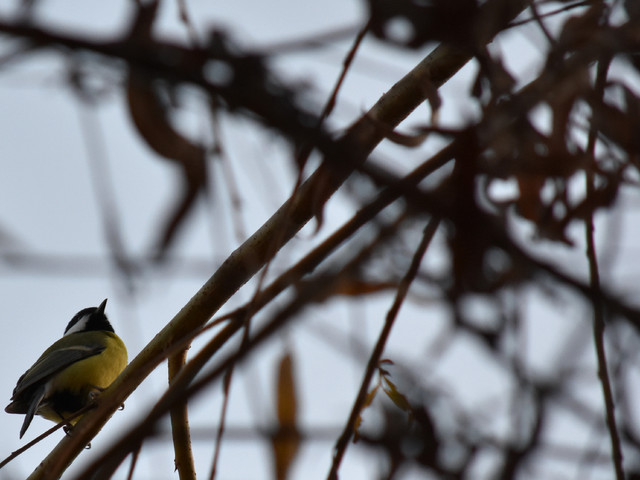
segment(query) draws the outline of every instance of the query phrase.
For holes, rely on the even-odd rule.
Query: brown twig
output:
[[[608,368],[604,336],[605,327],[604,306],[601,299],[595,296],[591,300],[593,311],[593,337],[598,366],[598,374],[601,384],[604,401],[607,427],[609,432],[612,452],[612,460],[617,480],[625,480],[622,452],[615,414],[615,405]],[[599,270],[594,235],[594,214],[593,209],[589,209],[585,222],[586,253],[589,265],[590,277],[590,286],[596,293],[601,290]],[[586,185],[587,199],[592,197],[595,192],[595,183],[594,172],[596,168],[596,162],[595,149],[598,131],[593,122],[588,136],[587,153],[591,159],[590,165],[586,170]],[[597,71],[594,90],[597,98],[603,99],[610,58],[598,61]]]
[[[411,264],[399,286],[393,303],[387,314],[384,325],[381,331],[374,349],[371,354],[357,395],[350,414],[343,431],[335,445],[335,451],[330,471],[328,475],[328,480],[335,480],[339,477],[337,473],[348,444],[353,435],[356,422],[366,398],[371,380],[378,367],[379,362],[388,338],[397,316],[407,294],[408,290],[414,279],[427,248],[436,231],[439,224],[439,219],[433,217],[424,229],[421,241],[414,254]]]
[[[210,480],[214,480],[217,472],[218,462],[222,444],[222,438],[224,434],[226,425],[226,416],[230,393],[230,386],[234,367],[232,366],[228,372],[224,375],[223,386],[223,400],[218,427],[216,431],[215,445],[210,476],[209,477]]]
[[[539,13],[536,5],[535,0],[530,0],[529,7],[532,13],[533,18],[538,25],[540,29],[543,33],[550,45],[554,45],[556,42],[546,26],[543,19]]]
[[[321,125],[332,112],[335,106],[338,94],[345,79],[348,71],[352,64],[356,54],[366,34],[370,28],[371,20],[369,20],[359,31],[352,45],[343,62],[343,67],[329,98],[320,116],[320,123]]]
[[[137,466],[137,462],[139,457],[140,450],[139,446],[134,452],[132,452],[131,458],[131,462],[127,478],[127,480],[133,480],[133,475],[135,471],[135,467]]]
[[[216,434],[215,446],[210,476],[210,480],[214,480],[216,475],[220,452],[222,447],[222,439],[225,431],[231,384],[236,365],[235,363],[230,366],[229,370],[225,373],[223,381],[223,401],[220,414],[219,423]],[[251,319],[255,310],[249,309],[246,314],[236,318],[236,323],[241,323],[243,326],[243,337],[239,350],[246,348],[250,337]],[[253,299],[257,297],[260,291],[260,285],[264,280],[266,272],[266,266],[260,277],[259,285],[254,295]],[[249,304],[253,306],[253,301]]]
[[[13,452],[0,463],[0,469],[1,469],[17,457],[33,446],[46,438],[58,430],[69,425],[69,422],[79,417],[95,407],[95,403],[93,403],[84,407],[63,421],[60,422],[35,438],[17,450]]]
[[[586,7],[590,5],[592,0],[580,0],[573,3],[556,9],[545,13],[540,15],[540,19],[546,18],[575,9],[575,8]],[[538,20],[534,17],[530,17],[532,18],[528,18],[510,23],[509,27],[511,28],[520,26]]]

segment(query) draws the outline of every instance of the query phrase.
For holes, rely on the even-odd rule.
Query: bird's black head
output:
[[[86,331],[106,331],[115,332],[104,312],[107,302],[107,298],[97,307],[91,307],[83,309],[75,315],[66,327],[64,335]]]

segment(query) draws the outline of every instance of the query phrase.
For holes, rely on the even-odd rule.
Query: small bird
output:
[[[85,308],[77,313],[67,325],[63,337],[50,346],[40,357],[19,379],[11,397],[11,402],[5,409],[6,413],[26,414],[20,433],[21,439],[36,414],[55,422],[60,422],[90,403],[98,393],[107,388],[128,364],[127,350],[123,342],[116,334],[104,312],[107,301],[106,299],[97,307]],[[75,425],[80,418],[75,418],[68,423]]]

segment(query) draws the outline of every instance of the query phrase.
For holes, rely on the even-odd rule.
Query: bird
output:
[[[19,379],[5,412],[15,414],[26,414],[20,432],[20,439],[25,433],[36,414],[57,423],[65,421],[72,415],[92,402],[97,395],[108,387],[124,369],[129,361],[125,344],[116,334],[105,313],[107,298],[97,307],[91,307],[80,310],[69,322],[62,337],[51,345]],[[75,425],[80,417],[75,417],[68,421],[71,426]]]

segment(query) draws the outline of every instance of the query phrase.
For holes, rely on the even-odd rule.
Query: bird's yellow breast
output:
[[[105,350],[98,354],[74,363],[60,372],[52,378],[50,388],[54,390],[63,389],[77,390],[87,387],[97,387],[101,389],[107,388],[117,377],[126,366],[128,361],[127,351],[125,346],[121,339],[111,332],[101,332],[105,337]]]
[[[128,357],[126,347],[120,338],[112,332],[100,332],[104,337],[103,341],[106,348],[100,353],[76,362],[70,365],[53,376],[46,385],[45,400],[38,411],[39,415],[54,421],[60,421],[60,415],[67,416],[73,413],[90,401],[92,393],[96,393],[108,387],[118,376],[126,366],[128,362]]]

